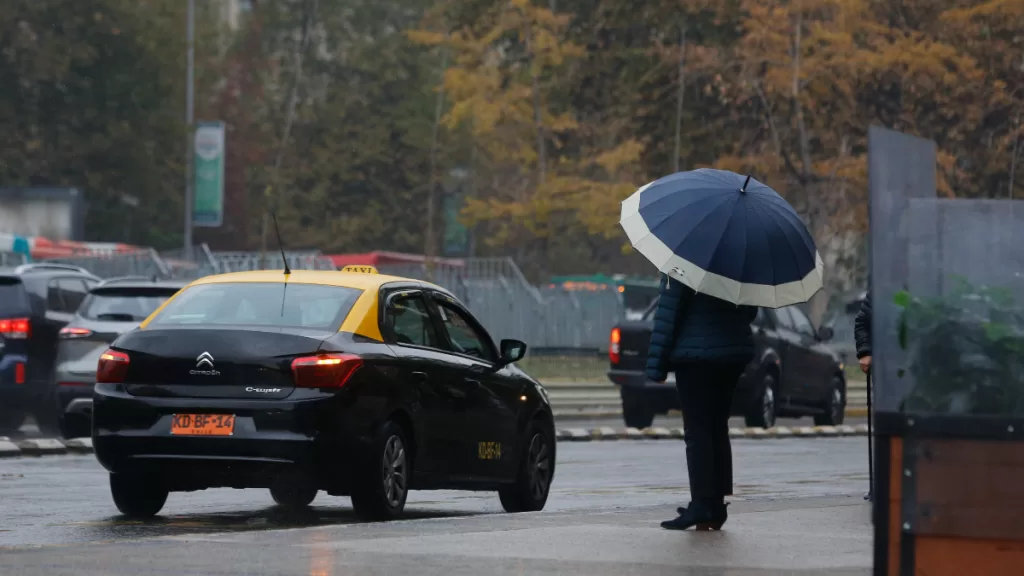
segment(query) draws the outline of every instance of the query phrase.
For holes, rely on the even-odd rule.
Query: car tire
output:
[[[775,426],[778,412],[778,405],[777,386],[774,374],[766,373],[756,393],[745,417],[745,422],[748,427],[758,427],[767,429]]]
[[[500,487],[498,493],[503,509],[509,513],[533,512],[543,510],[550,492],[550,487],[555,473],[555,439],[551,426],[533,420],[527,428],[514,482]]]
[[[845,388],[841,378],[834,376],[831,385],[828,398],[823,406],[824,413],[819,415],[814,415],[814,424],[821,426],[837,426],[843,424],[845,416],[846,399]]]
[[[143,519],[150,518],[158,514],[166,502],[169,491],[151,478],[142,476],[111,473],[110,478],[110,488],[115,505],[122,514],[130,518]]]
[[[36,421],[41,433],[47,436],[58,436],[61,434],[60,425],[59,403],[57,397],[57,391],[55,386],[38,403],[35,414]]]
[[[8,433],[17,432],[24,423],[26,416],[25,411],[17,407],[0,407],[0,435]]]
[[[397,423],[388,420],[376,433],[354,479],[351,495],[353,509],[359,518],[366,521],[379,521],[396,519],[402,515],[407,498],[412,467],[412,461],[404,431]]]
[[[655,415],[654,411],[650,404],[649,400],[640,392],[624,387],[621,390],[622,410],[624,422],[627,427],[634,428],[642,430],[652,425]]]
[[[290,478],[284,478],[280,481],[276,482],[271,486],[270,491],[271,496],[276,503],[283,508],[290,509],[302,509],[306,508],[313,502],[317,495],[318,491],[314,485],[304,482],[300,479]]]

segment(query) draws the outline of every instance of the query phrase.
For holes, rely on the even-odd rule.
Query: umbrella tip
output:
[[[743,185],[740,190],[740,192],[745,194],[747,186],[752,176],[748,175],[747,175],[746,179]]]

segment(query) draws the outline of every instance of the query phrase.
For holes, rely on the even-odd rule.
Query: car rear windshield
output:
[[[151,314],[178,290],[174,288],[160,287],[123,287],[119,288],[104,288],[94,289],[82,304],[79,313],[82,317],[92,320],[123,321],[142,321]]]
[[[18,277],[0,276],[0,318],[8,318],[19,315],[29,315],[29,305],[23,284]]]
[[[362,292],[353,288],[307,284],[283,283],[226,283],[202,284],[188,288],[166,306],[151,322],[155,325],[228,325],[296,327],[337,330]]]

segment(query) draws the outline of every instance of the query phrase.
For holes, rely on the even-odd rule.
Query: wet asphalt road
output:
[[[157,536],[194,535],[200,539],[212,533],[257,531],[311,526],[348,525],[357,532],[367,526],[356,521],[348,499],[320,494],[309,512],[289,515],[274,506],[267,491],[224,489],[172,494],[160,518],[146,522],[129,521],[118,516],[108,493],[107,476],[91,455],[0,460],[0,553],[23,547],[130,540]],[[655,507],[653,514],[670,517],[675,506],[688,500],[683,443],[669,440],[645,441],[559,443],[556,478],[546,512],[574,513]],[[736,501],[839,496],[857,501],[867,486],[866,438],[835,438],[733,441],[736,464]],[[502,513],[496,494],[445,491],[411,493],[406,510],[410,519],[476,516],[501,521],[510,517]]]

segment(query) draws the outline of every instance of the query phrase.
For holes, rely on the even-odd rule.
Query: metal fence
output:
[[[477,258],[462,260],[456,264],[438,263],[430,274],[423,264],[381,265],[380,273],[431,281],[450,290],[467,305],[496,339],[513,338],[522,340],[535,348],[561,348],[606,350],[609,330],[626,316],[619,294],[612,290],[589,292],[546,287],[540,288],[529,283],[514,262],[508,258]],[[128,254],[94,255],[49,260],[84,267],[100,277],[142,275],[188,280],[216,273],[284,268],[280,252],[268,252],[263,256],[256,252],[214,252],[202,244],[190,250],[158,252],[150,249]],[[315,251],[285,253],[290,269],[336,270],[331,259]]]
[[[23,253],[13,252],[0,252],[0,267],[15,267],[27,263],[28,260]]]

